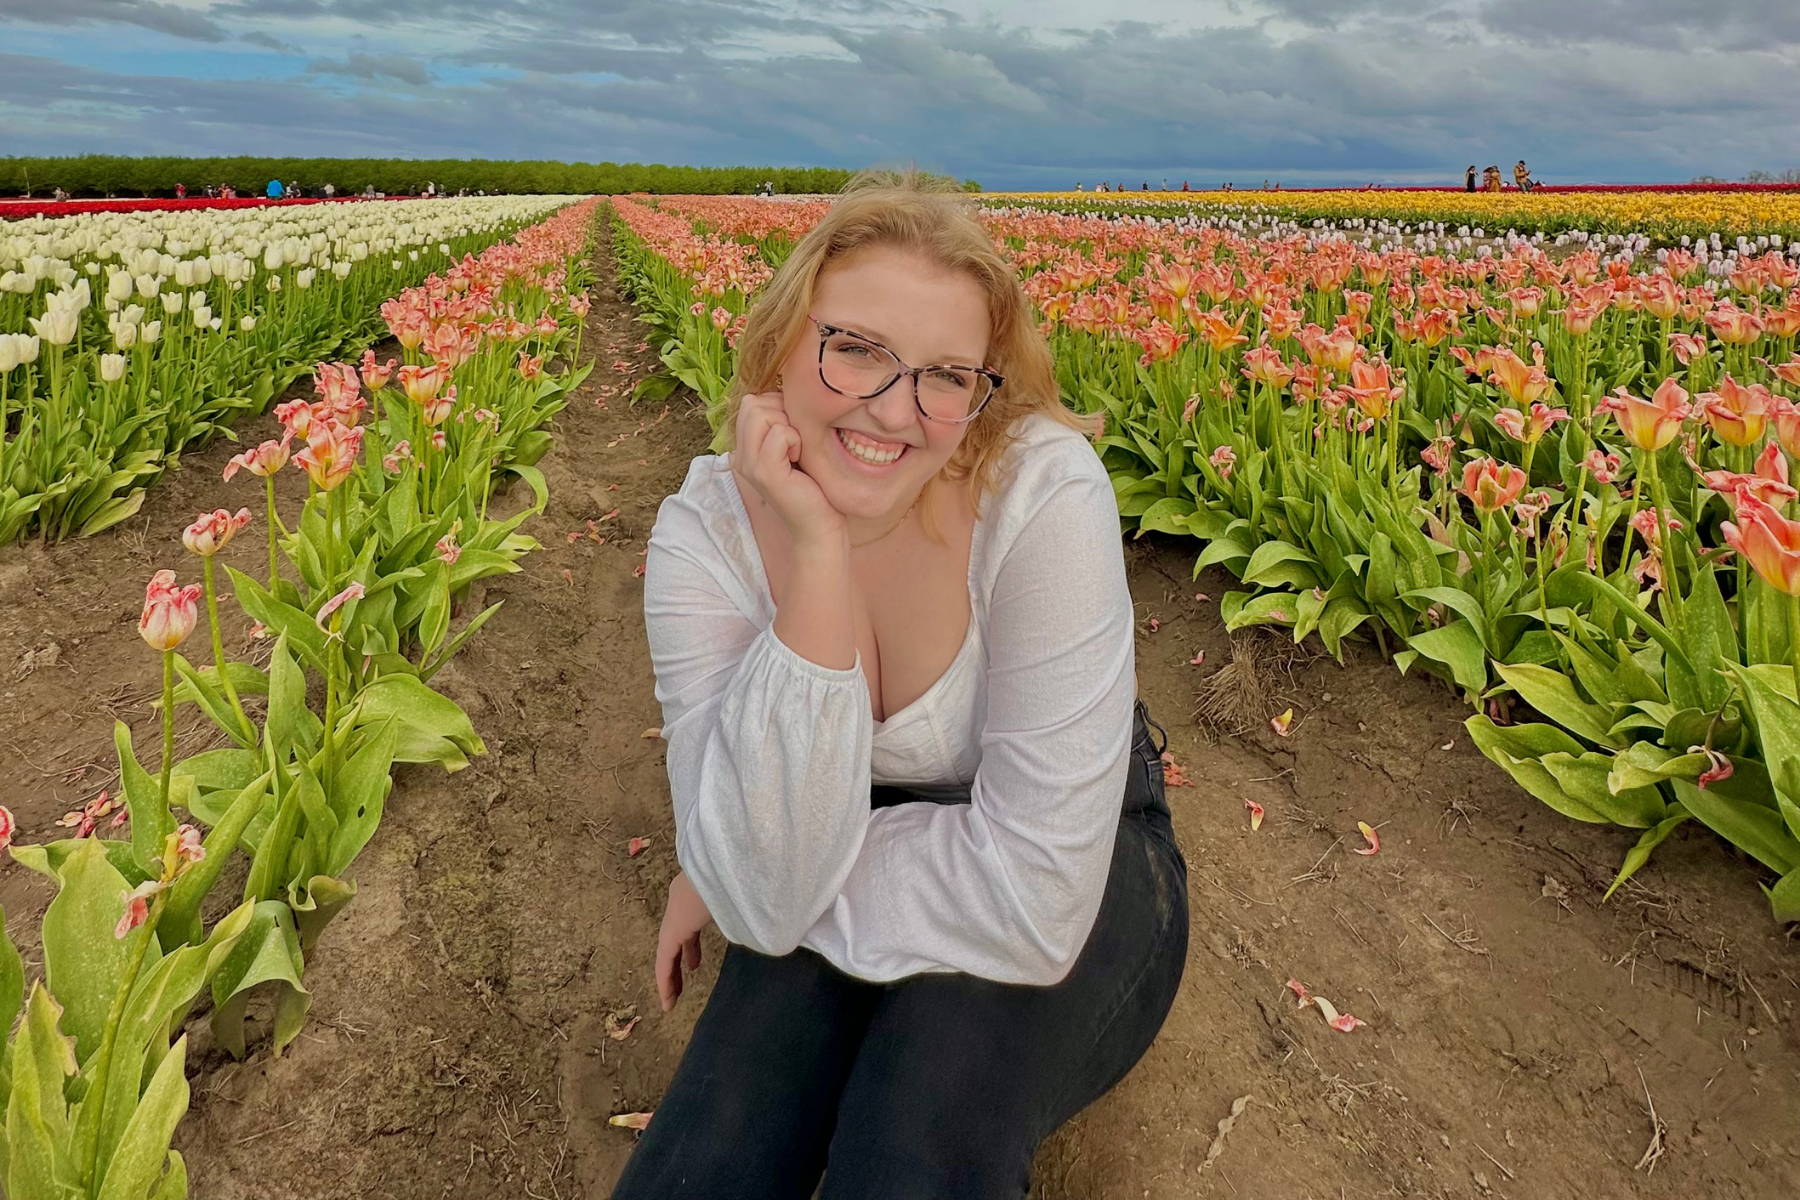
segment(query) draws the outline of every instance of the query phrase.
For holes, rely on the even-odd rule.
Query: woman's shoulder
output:
[[[650,539],[658,544],[710,542],[728,549],[737,526],[735,506],[741,505],[730,469],[728,456],[708,454],[695,457],[690,463],[682,486],[662,500]]]
[[[1073,481],[1104,486],[1110,496],[1108,476],[1092,443],[1080,432],[1044,413],[1034,412],[1019,418],[1012,428],[1013,440],[1002,455],[996,488],[1004,503],[1029,502],[1042,497],[1046,492]]]

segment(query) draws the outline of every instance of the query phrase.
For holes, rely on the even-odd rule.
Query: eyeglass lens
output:
[[[821,361],[822,376],[828,386],[855,398],[870,398],[891,384],[904,370],[900,362],[886,349],[848,333],[832,332],[824,337]],[[984,401],[992,386],[988,377],[969,369],[950,366],[932,366],[919,371],[917,389],[918,403],[928,415],[949,420],[961,419]]]

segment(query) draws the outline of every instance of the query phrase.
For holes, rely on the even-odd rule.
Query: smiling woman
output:
[[[825,1197],[1024,1196],[1036,1145],[1125,1074],[1155,1038],[1180,980],[1187,938],[1184,864],[1174,844],[1147,709],[1135,704],[1133,623],[1112,489],[1096,455],[1065,414],[1017,278],[964,201],[891,177],[853,188],[797,246],[749,316],[732,393],[733,449],[694,460],[682,490],[664,503],[649,545],[645,604],[683,871],[672,885],[656,960],[665,1008],[699,960],[699,931],[715,920],[731,946],[683,1062],[614,1196],[720,1195],[807,1198],[823,1176]]]

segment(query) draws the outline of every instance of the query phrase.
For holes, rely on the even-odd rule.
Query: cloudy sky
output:
[[[1463,166],[1528,160],[1544,181],[1675,181],[1800,167],[1800,3],[1787,0],[713,0],[0,0],[0,154],[217,153],[543,158],[712,164],[857,166],[910,160],[996,187],[1066,187],[1103,178],[1139,183],[1342,183],[1459,181]]]

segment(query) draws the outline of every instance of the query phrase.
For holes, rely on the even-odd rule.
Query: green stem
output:
[[[143,967],[149,946],[166,905],[167,894],[165,890],[156,894],[145,922],[136,933],[140,941],[131,965],[112,1001],[105,1026],[101,1045],[96,1055],[92,1081],[81,1108],[84,1116],[90,1111],[94,1113],[96,1122],[104,1110],[104,1099],[112,1057],[127,1005]],[[96,1135],[93,1158],[87,1165],[87,1183],[96,1193],[104,1140]]]
[[[268,532],[269,587],[270,595],[275,595],[279,580],[277,549],[277,528],[278,522],[275,505],[274,479],[272,475],[265,477],[266,505]]]
[[[222,688],[238,719],[241,731],[248,745],[255,746],[255,730],[244,709],[228,673],[217,609],[213,557],[208,555],[203,557],[203,578],[215,668]]]
[[[174,683],[173,650],[165,650],[163,654],[162,747],[159,794],[162,813],[167,813],[169,808],[170,781],[173,757],[174,729]]]
[[[1787,598],[1787,604],[1789,616],[1789,646],[1790,658],[1795,677],[1796,695],[1800,697],[1800,596],[1790,594]]]

